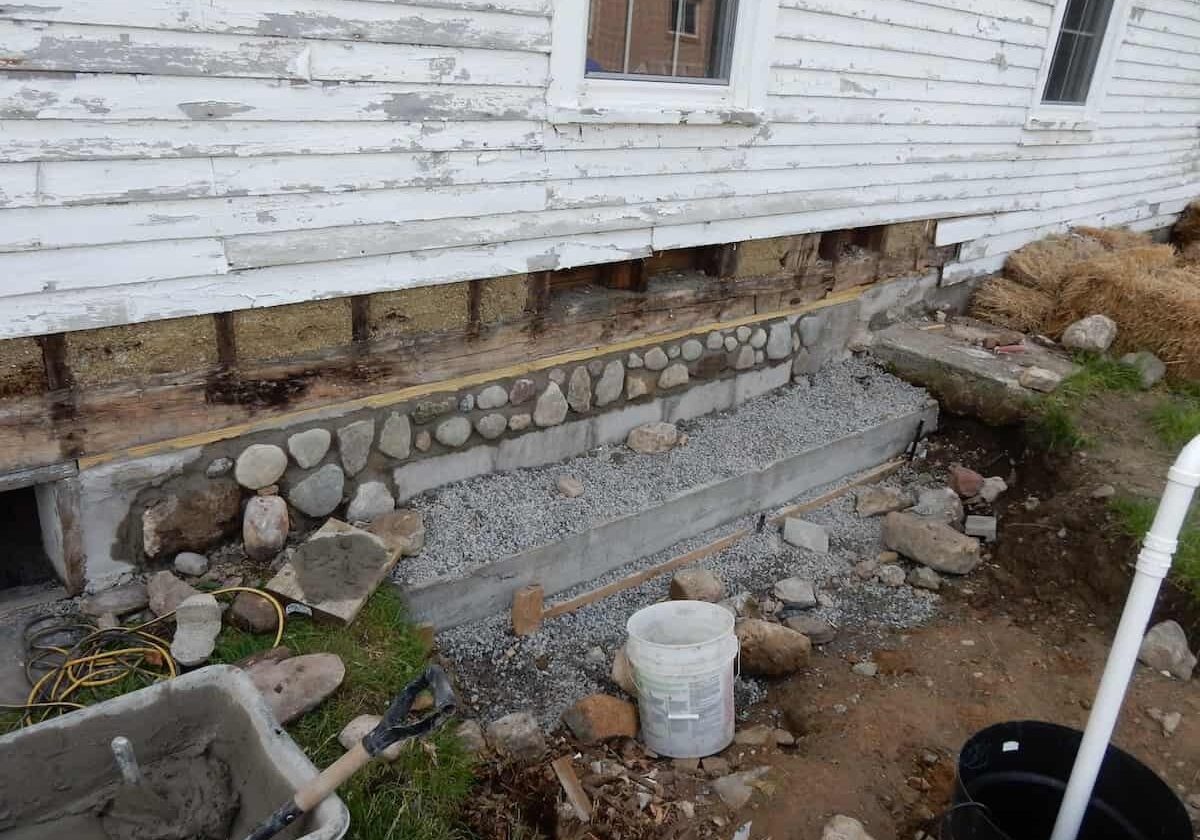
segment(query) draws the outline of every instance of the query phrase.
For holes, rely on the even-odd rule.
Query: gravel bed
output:
[[[595,692],[621,693],[608,679],[613,652],[625,641],[625,622],[635,610],[666,598],[670,575],[662,575],[635,587],[546,622],[535,634],[522,638],[512,636],[507,613],[439,633],[437,643],[462,684],[464,701],[474,714],[489,721],[513,711],[529,710],[547,727],[555,726],[563,711],[579,697]],[[906,585],[893,589],[874,581],[863,581],[850,572],[857,561],[874,557],[881,548],[881,518],[861,519],[854,511],[854,491],[801,516],[827,526],[831,536],[831,553],[821,555],[783,543],[778,528],[768,527],[695,564],[710,569],[724,582],[727,596],[747,591],[763,598],[777,580],[796,574],[816,580],[823,602],[810,611],[853,633],[852,645],[867,650],[890,631],[921,624],[934,615],[939,596]],[[640,560],[554,598],[561,601],[708,543],[739,527],[755,526],[753,515],[682,542],[661,553]],[[756,680],[740,680],[735,696],[740,713],[765,696],[765,684]],[[812,498],[830,488],[820,488],[795,501]]]
[[[420,556],[399,565],[394,577],[406,585],[469,569],[530,548],[554,542],[601,522],[655,505],[689,488],[763,468],[774,461],[921,408],[929,399],[926,392],[888,374],[869,359],[855,358],[823,368],[811,381],[788,386],[748,402],[735,409],[680,424],[690,437],[688,444],[663,454],[639,455],[620,445],[599,448],[562,464],[494,474],[439,488],[412,500],[409,505],[423,513],[429,539]],[[581,479],[586,492],[577,499],[566,498],[556,488],[557,479],[566,473]]]

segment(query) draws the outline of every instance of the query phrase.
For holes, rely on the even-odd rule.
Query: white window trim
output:
[[[733,124],[759,124],[764,115],[778,0],[741,0],[738,5],[729,83],[696,83],[586,78],[585,68],[590,0],[554,0],[550,81],[547,92],[548,118],[553,123]]]
[[[1041,67],[1032,95],[1025,126],[1026,130],[1067,131],[1089,131],[1094,128],[1105,99],[1107,89],[1119,48],[1123,40],[1132,0],[1114,0],[1085,103],[1078,105],[1042,102],[1068,0],[1057,0]]]

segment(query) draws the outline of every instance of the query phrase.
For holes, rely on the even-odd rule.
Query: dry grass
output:
[[[1053,295],[1057,292],[1067,271],[1078,262],[1104,253],[1106,249],[1102,243],[1093,237],[1070,234],[1053,235],[1029,244],[1014,252],[1007,259],[1004,273],[1010,279],[1025,286]]]
[[[1108,251],[1115,251],[1152,245],[1153,240],[1149,233],[1134,231],[1124,228],[1117,227],[1111,228],[1099,228],[1088,226],[1073,227],[1073,233],[1090,238],[1098,242]]]
[[[1050,294],[1003,277],[997,277],[982,285],[977,291],[973,299],[972,314],[982,320],[1022,332],[1042,332],[1052,317],[1056,306],[1056,299]]]
[[[1176,223],[1172,231],[1172,242],[1182,250],[1187,250],[1187,246],[1200,240],[1200,201],[1193,201],[1185,209]]]

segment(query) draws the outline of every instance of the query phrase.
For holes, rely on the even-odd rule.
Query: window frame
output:
[[[738,4],[728,82],[700,80],[686,82],[588,77],[585,72],[591,0],[555,0],[553,6],[550,82],[547,91],[548,120],[553,123],[613,123],[739,125],[755,125],[763,120],[770,67],[770,57],[778,0],[741,0]]]
[[[1103,105],[1119,46],[1123,41],[1132,0],[1114,0],[1107,25],[1105,29],[1085,101],[1078,104],[1042,101],[1048,80],[1069,0],[1057,0],[1052,18],[1042,62],[1032,95],[1025,126],[1026,130],[1069,131],[1089,131],[1093,129]]]
[[[683,21],[686,27],[687,17],[687,9],[690,8],[693,10],[692,22],[693,26],[693,31],[682,30],[676,31],[673,22],[669,23],[667,31],[669,35],[673,35],[677,34],[682,38],[698,39],[698,26],[699,2],[702,0],[670,0],[671,5],[682,4],[684,8],[683,17]]]

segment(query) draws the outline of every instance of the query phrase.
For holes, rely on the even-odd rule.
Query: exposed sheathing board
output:
[[[211,316],[197,316],[148,323],[74,332],[67,335],[67,363],[76,384],[86,386],[132,381],[146,375],[171,372],[196,370],[217,363],[215,329]]]
[[[34,339],[13,339],[0,342],[0,398],[29,396],[43,392],[46,388],[41,348]]]
[[[741,277],[776,274],[783,270],[783,264],[787,255],[796,245],[795,237],[780,237],[768,239],[747,241],[740,244],[738,248],[736,276]]]
[[[238,359],[261,359],[284,358],[346,345],[352,341],[352,323],[349,299],[335,299],[293,305],[241,311],[235,314],[235,330]]]
[[[372,337],[413,334],[423,332],[465,328],[468,320],[468,283],[459,283],[372,295],[370,299],[370,330]]]
[[[483,281],[481,301],[481,320],[483,324],[500,322],[520,317],[525,310],[527,299],[527,277],[523,275],[515,275]]]

